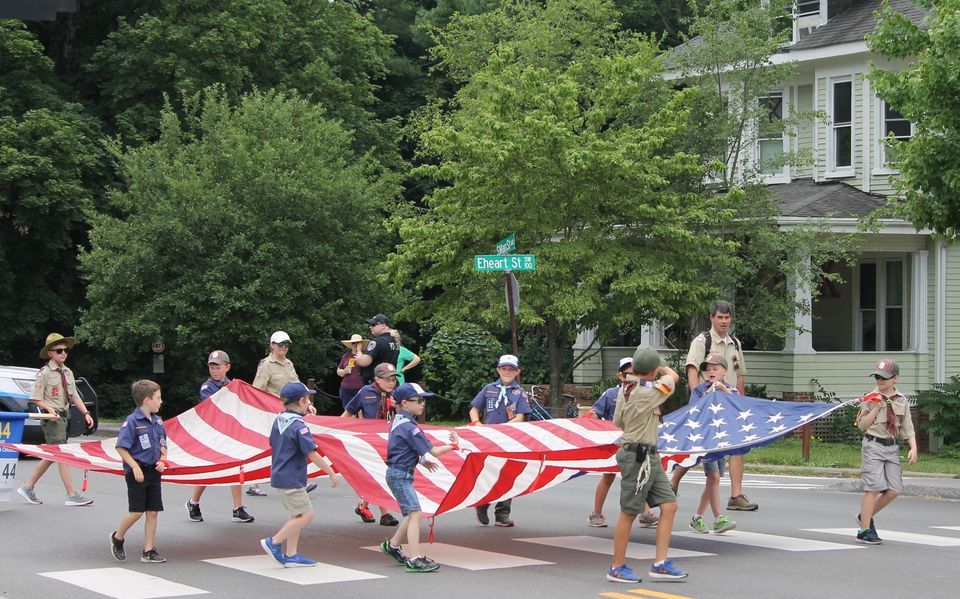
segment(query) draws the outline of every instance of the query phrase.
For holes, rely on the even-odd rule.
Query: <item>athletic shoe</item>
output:
[[[634,584],[641,582],[641,577],[631,568],[625,564],[615,568],[613,567],[609,568],[606,578],[608,581]]]
[[[305,493],[310,493],[316,489],[318,485],[314,482],[310,482],[312,483],[307,484],[305,488]]]
[[[874,534],[878,534],[876,529],[875,526],[874,518],[870,518],[869,528]],[[858,529],[862,526],[861,520],[861,516],[858,512],[856,518]]]
[[[881,544],[883,541],[879,537],[876,532],[870,529],[866,529],[858,532],[856,536],[857,542],[868,544],[875,545]]]
[[[381,526],[398,526],[399,522],[392,514],[388,513],[382,515],[379,522]]]
[[[361,519],[365,523],[371,523],[375,521],[375,519],[369,507],[361,503],[357,505],[354,511]]]
[[[233,521],[247,523],[254,522],[254,517],[246,511],[244,506],[241,506],[233,510],[232,515]]]
[[[283,564],[285,568],[291,568],[312,567],[317,565],[317,561],[306,557],[299,553],[293,556],[283,556]]]
[[[279,565],[284,565],[284,556],[281,549],[281,545],[273,543],[272,537],[267,537],[260,540],[260,545],[267,555],[274,559]]]
[[[480,524],[485,526],[489,524],[489,518],[488,513],[489,505],[485,505],[481,506],[476,506],[476,515],[478,520]]]
[[[42,502],[37,496],[34,488],[29,488],[25,486],[22,486],[16,490],[28,503],[36,505],[42,504]]]
[[[709,530],[702,516],[694,516],[689,523],[689,527],[695,531],[701,534],[707,534]]]
[[[405,562],[404,567],[407,572],[417,573],[420,572],[432,572],[438,570],[439,566],[436,562],[424,556],[420,556],[408,560]]]
[[[745,495],[742,494],[735,497],[729,497],[727,510],[746,511],[755,511],[758,509],[758,505],[750,501]]]
[[[196,522],[204,522],[200,507],[200,503],[194,503],[188,499],[185,505],[190,520]]]
[[[408,557],[403,554],[401,547],[394,547],[390,544],[389,539],[385,539],[380,545],[380,549],[384,554],[389,556],[399,565],[404,566],[408,560]]]
[[[687,577],[688,573],[676,567],[671,560],[668,559],[658,566],[656,565],[652,565],[648,575],[653,579],[673,580],[679,580]]]
[[[589,526],[594,527],[607,527],[607,523],[604,516],[602,514],[594,512],[589,515],[588,520]]]
[[[65,506],[84,506],[89,505],[93,503],[93,499],[88,498],[83,495],[79,492],[75,492],[71,495],[67,496],[67,497],[64,503]]]
[[[167,560],[159,554],[156,549],[151,549],[142,553],[140,561],[146,563],[163,563]]]
[[[118,561],[125,561],[126,557],[124,549],[124,540],[115,538],[115,532],[110,532],[110,544],[113,557]]]
[[[659,517],[651,512],[643,512],[638,517],[638,526],[646,528],[647,527],[655,527],[659,521]]]
[[[737,523],[733,521],[726,515],[720,515],[715,519],[714,526],[714,534],[721,534],[734,529],[737,527]]]
[[[246,489],[246,494],[250,496],[267,496],[268,494],[264,491],[257,485],[252,485]]]
[[[500,527],[512,527],[516,524],[510,519],[508,514],[502,513],[500,514],[495,514],[495,526]]]

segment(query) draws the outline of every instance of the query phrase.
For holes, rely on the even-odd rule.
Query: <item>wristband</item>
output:
[[[460,450],[460,448],[458,444],[450,444],[451,450],[458,451]]]

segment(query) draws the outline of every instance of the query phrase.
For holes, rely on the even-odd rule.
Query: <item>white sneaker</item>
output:
[[[28,503],[36,505],[42,504],[42,502],[37,496],[34,488],[27,488],[26,486],[22,486],[16,490]]]
[[[84,506],[89,505],[93,503],[92,499],[86,497],[79,492],[75,492],[67,497],[64,503],[65,506]]]

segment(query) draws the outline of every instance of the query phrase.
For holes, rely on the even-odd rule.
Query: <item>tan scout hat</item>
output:
[[[362,343],[366,344],[368,342],[359,334],[353,334],[350,339],[342,340],[340,342],[349,348],[352,348],[355,343]]]
[[[76,341],[74,337],[65,337],[58,333],[50,333],[47,337],[44,347],[40,350],[39,355],[40,357],[45,359],[49,357],[47,353],[53,345],[60,343],[65,343],[68,349],[72,348],[75,345]]]

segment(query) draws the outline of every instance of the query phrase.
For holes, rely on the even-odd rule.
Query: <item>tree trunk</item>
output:
[[[551,408],[551,413],[561,417],[560,409],[562,405],[561,398],[564,375],[561,371],[562,365],[562,349],[563,339],[558,324],[554,318],[548,316],[546,320],[547,330],[547,342],[549,354],[549,385],[550,391],[549,404]]]

